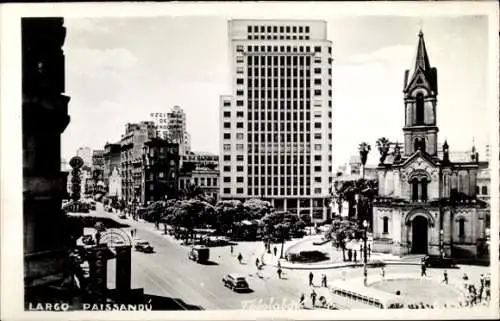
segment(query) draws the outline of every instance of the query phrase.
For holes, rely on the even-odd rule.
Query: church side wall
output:
[[[392,231],[391,227],[393,223],[393,213],[391,208],[383,207],[378,207],[374,206],[373,211],[373,251],[381,253],[391,253],[393,245],[393,241],[391,237],[391,233]],[[384,234],[383,231],[383,223],[384,217],[387,217],[389,225],[388,233]]]

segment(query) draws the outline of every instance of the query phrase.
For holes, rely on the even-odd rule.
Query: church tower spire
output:
[[[426,49],[425,43],[422,30],[420,30],[419,35],[419,39],[415,64],[415,71],[417,71],[420,67],[423,71],[427,71],[431,70],[431,69],[428,56]]]
[[[405,139],[404,147],[405,145],[404,157],[408,157],[416,152],[426,153],[431,156],[437,156],[437,136],[438,130],[436,116],[437,88],[437,69],[431,67],[422,30],[418,35],[418,42],[415,63],[410,77],[410,70],[405,70],[404,88],[403,92],[405,101],[405,127],[403,128]]]

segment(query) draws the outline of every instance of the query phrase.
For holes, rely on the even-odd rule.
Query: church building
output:
[[[405,123],[403,128],[404,140],[403,151],[396,146],[392,156],[378,166],[377,171],[379,186],[379,195],[375,198],[373,208],[373,250],[397,255],[422,254],[437,255],[448,257],[470,257],[475,258],[484,255],[485,231],[488,210],[486,204],[476,197],[479,166],[478,154],[473,146],[469,161],[455,162],[449,159],[449,144],[445,141],[442,147],[442,157],[438,156],[437,96],[438,92],[437,69],[430,66],[422,31],[420,32],[414,70],[405,72],[404,91],[404,103]]]

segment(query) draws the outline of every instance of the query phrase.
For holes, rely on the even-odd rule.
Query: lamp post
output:
[[[444,230],[442,229],[441,228],[439,233],[440,237],[440,252],[441,258],[443,258],[445,257],[444,246]]]
[[[364,286],[367,286],[367,233],[368,223],[365,219],[363,222],[364,232],[363,238],[364,244],[363,252],[364,262],[364,268],[363,272],[364,280]]]

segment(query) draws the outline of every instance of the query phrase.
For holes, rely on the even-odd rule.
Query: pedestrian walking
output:
[[[311,294],[312,307],[314,308],[315,307],[316,299],[317,295],[315,291],[313,290]]]
[[[353,260],[352,259],[353,254],[351,249],[349,249],[348,252],[348,260],[349,262]]]
[[[444,270],[443,275],[443,280],[442,282],[446,284],[448,284],[448,275],[447,270]]]
[[[385,277],[385,268],[383,267],[381,267],[381,276],[383,280]]]
[[[353,254],[354,260],[354,262],[357,262],[357,252],[355,249]]]
[[[134,229],[131,229],[130,233],[131,231],[131,236],[134,237]]]
[[[323,274],[322,283],[323,286],[326,287],[327,287],[327,278],[326,274]]]
[[[486,287],[485,290],[485,301],[489,301],[491,298],[490,287]]]
[[[361,242],[359,251],[360,255],[360,259],[364,258],[363,257],[363,252],[364,254],[363,249],[363,245]]]
[[[299,304],[301,308],[303,308],[305,304],[305,295],[306,294],[302,293],[299,300]]]
[[[230,252],[232,256],[233,254],[234,248],[232,244],[230,247]]]
[[[468,275],[465,272],[462,278],[464,284],[464,288],[467,289],[468,289],[469,281]]]
[[[309,275],[309,285],[312,286],[313,286],[313,280],[314,276],[312,272],[310,272]]]
[[[426,268],[427,268],[425,264],[425,263],[422,262],[421,265],[421,276],[424,277],[422,276],[427,276],[426,272]]]
[[[281,268],[281,264],[280,261],[278,261],[277,266],[279,268]]]
[[[367,247],[368,251],[368,258],[372,257],[371,256],[371,246],[369,243]]]
[[[277,248],[275,245],[273,249],[274,253],[274,256],[278,255],[277,254]]]
[[[243,258],[241,253],[239,253],[237,257],[238,260],[241,265],[242,261]]]
[[[260,259],[256,258],[256,263],[257,269],[259,266],[259,260]]]
[[[281,268],[278,268],[277,270],[278,278],[281,279],[281,276],[282,272]]]
[[[480,277],[480,287],[483,288],[484,288],[485,284],[485,279],[484,274],[481,274]]]

